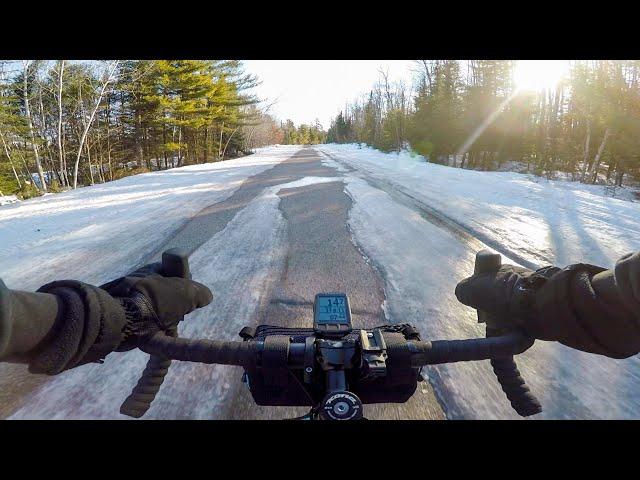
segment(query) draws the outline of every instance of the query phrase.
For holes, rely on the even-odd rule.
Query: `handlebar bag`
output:
[[[387,346],[387,373],[385,377],[363,378],[361,370],[358,366],[346,371],[347,382],[349,390],[357,395],[364,404],[379,403],[404,403],[412,396],[417,387],[417,382],[420,378],[420,370],[411,366],[407,340],[420,340],[418,333],[411,325],[405,324],[378,326],[381,330]],[[255,403],[264,406],[313,406],[320,402],[325,393],[325,383],[324,372],[316,367],[310,383],[305,383],[302,369],[287,369],[286,360],[283,356],[280,365],[272,361],[268,367],[263,366],[246,368],[243,380],[247,383]],[[310,328],[289,328],[267,325],[260,325],[254,330],[245,327],[240,334],[244,340],[264,340],[269,336],[277,336],[290,337],[292,342],[304,344],[307,338],[315,335],[314,330]],[[344,340],[359,339],[359,331],[355,330],[343,337]]]

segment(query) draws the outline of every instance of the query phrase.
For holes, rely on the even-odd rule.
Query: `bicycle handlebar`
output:
[[[209,364],[216,364],[233,365],[246,367],[255,363],[255,350],[252,342],[226,341],[220,341],[200,339],[173,338],[158,331],[146,344],[139,348],[149,354],[166,357],[175,360],[195,362]]]
[[[522,353],[533,345],[534,340],[520,333],[511,333],[503,336],[484,338],[478,338],[462,340],[416,341],[407,342],[412,355],[412,366],[418,367],[426,365],[449,363],[464,361],[476,361],[507,357]]]
[[[518,369],[512,354],[504,356],[498,356],[491,358],[491,365],[504,393],[515,411],[521,416],[526,417],[542,412],[541,404],[531,392],[521,375]],[[474,274],[489,273],[497,272],[501,266],[501,255],[487,250],[480,250],[476,255],[474,269]],[[499,318],[495,318],[489,313],[477,310],[478,322],[486,323],[486,338],[503,338],[495,325],[502,323]]]
[[[498,336],[488,327],[487,337],[462,340],[406,341],[411,355],[411,367],[419,367],[427,365],[468,361],[490,360],[495,373],[513,408],[523,417],[541,412],[541,406],[524,382],[513,359],[514,355],[522,353],[533,345],[534,340],[519,332],[512,332]],[[178,338],[175,330],[167,333],[158,332],[139,348],[151,356],[143,373],[132,393],[121,406],[120,413],[137,418],[141,417],[149,408],[163,381],[172,360],[177,360],[211,364],[220,364],[246,367],[255,366],[264,347],[264,341],[222,341]],[[180,251],[168,251],[163,254],[164,275],[189,277],[188,258]],[[287,361],[289,368],[303,368],[305,361],[305,343],[290,343]],[[490,267],[495,271],[496,261],[495,255],[488,251],[480,251],[476,258],[476,274]],[[480,321],[491,318],[483,312],[478,312]],[[389,360],[394,359],[389,351]],[[500,263],[498,254],[497,268]]]
[[[171,359],[164,355],[157,355],[152,353],[143,372],[132,392],[122,404],[119,413],[136,418],[140,418],[146,413],[160,388],[171,364]],[[169,277],[191,278],[187,254],[179,249],[170,249],[162,253],[162,275]],[[166,338],[177,337],[177,326],[162,334]]]
[[[407,343],[411,356],[411,367],[419,367],[428,365],[466,361],[477,361],[508,357],[522,353],[533,345],[534,340],[520,333],[512,333],[504,336],[461,340],[409,341]],[[145,344],[140,347],[146,353],[174,360],[211,364],[220,364],[247,367],[255,365],[257,357],[264,347],[264,341],[221,341],[198,339],[174,338],[158,332]],[[305,343],[292,343],[289,348],[288,363],[289,368],[302,368],[304,363]]]
[[[122,413],[138,418],[147,411],[157,392],[172,360],[187,361],[208,364],[219,364],[246,367],[255,366],[264,347],[264,341],[255,340],[247,341],[220,341],[200,339],[190,339],[174,337],[158,332],[140,348],[145,352],[151,354],[151,358],[140,381],[127,401],[128,409],[120,408]],[[512,356],[522,353],[533,345],[534,340],[520,333],[512,333],[501,336],[460,340],[416,341],[406,341],[411,357],[411,367],[467,361],[491,360],[495,362],[513,361]],[[305,343],[290,343],[288,353],[287,366],[292,369],[305,367]],[[520,387],[525,383],[519,376],[512,377],[511,384]],[[393,361],[393,354],[389,351],[389,360]]]

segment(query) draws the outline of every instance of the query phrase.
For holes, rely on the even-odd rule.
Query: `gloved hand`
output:
[[[54,326],[36,350],[28,353],[29,368],[32,373],[56,374],[73,367],[92,362],[100,361],[111,352],[132,350],[159,331],[170,331],[187,314],[210,303],[213,295],[206,286],[188,279],[161,276],[162,267],[160,263],[147,265],[130,274],[98,287],[71,280],[53,282],[40,288],[38,292],[50,294],[57,297],[59,307],[56,321]]]
[[[545,267],[534,272],[530,270],[510,265],[503,265],[498,272],[474,275],[461,281],[454,292],[461,303],[490,314],[492,324],[487,326],[503,330],[520,329],[533,338],[558,342],[573,348],[614,358],[626,358],[640,352],[640,254],[624,256],[617,264],[615,271],[588,264],[574,264],[562,269],[555,267]]]
[[[212,302],[212,293],[206,286],[193,280],[176,277],[162,277],[162,263],[156,263],[147,265],[126,276],[112,281],[100,287],[114,297],[121,303],[127,314],[127,322],[123,331],[123,339],[116,351],[125,351],[136,347],[143,341],[159,331],[167,331],[172,330],[185,315]]]
[[[532,314],[536,292],[548,279],[561,269],[554,267],[547,267],[534,271],[521,267],[505,264],[496,272],[476,274],[459,282],[455,290],[456,297],[463,304],[488,313],[493,323],[488,327],[504,330],[524,327],[525,319]]]

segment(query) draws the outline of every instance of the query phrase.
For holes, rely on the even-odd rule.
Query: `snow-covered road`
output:
[[[329,145],[313,149],[327,153],[316,173],[307,166],[301,175],[274,174],[256,196],[248,198],[225,224],[193,253],[191,261],[193,277],[209,285],[215,293],[212,305],[191,314],[180,330],[182,336],[232,339],[241,327],[257,319],[285,267],[291,224],[282,208],[282,189],[302,190],[340,181],[352,202],[347,221],[354,242],[381,275],[386,299],[383,307],[389,320],[414,323],[426,339],[451,339],[483,336],[474,311],[458,303],[453,292],[457,282],[472,272],[475,250],[484,246],[476,238],[456,234],[397,196],[406,193],[491,244],[501,243],[531,264],[584,260],[607,265],[624,252],[640,248],[640,204],[603,197],[593,188],[559,182],[539,182],[523,175],[476,172],[447,168],[350,146]],[[105,185],[0,208],[0,243],[0,274],[10,287],[34,288],[49,280],[66,276],[97,282],[113,278],[143,260],[192,215],[211,203],[225,204],[246,178],[256,179],[269,168],[292,156],[298,148],[273,147],[245,159],[134,177]],[[523,375],[543,404],[544,413],[535,418],[640,418],[640,365],[637,358],[619,361],[574,351],[557,344],[539,342],[518,359]],[[116,412],[143,368],[146,356],[137,351],[108,356],[104,365],[87,365],[58,376],[37,389],[11,418],[124,418]],[[176,362],[146,418],[226,418],[223,407],[234,401],[240,370]],[[515,418],[487,362],[431,367],[426,371],[448,418]],[[78,254],[84,263],[69,263]]]
[[[262,149],[250,156],[224,162],[191,166],[133,176],[116,181],[2,206],[0,210],[0,276],[12,288],[29,290],[55,279],[74,277],[97,283],[125,273],[155,252],[159,245],[203,208],[222,201],[232,195],[247,178],[273,167],[299,150],[299,146],[281,146]]]

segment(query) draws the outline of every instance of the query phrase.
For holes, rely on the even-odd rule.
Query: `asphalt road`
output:
[[[273,272],[267,292],[263,292],[263,306],[253,320],[254,325],[262,323],[286,326],[310,326],[312,322],[312,307],[315,294],[321,291],[343,291],[348,293],[351,302],[354,324],[360,327],[373,327],[386,322],[382,308],[385,297],[381,275],[354,245],[347,221],[352,201],[345,191],[341,172],[322,164],[320,154],[312,148],[303,148],[295,155],[272,168],[247,179],[233,195],[226,200],[203,209],[162,245],[146,261],[158,261],[162,251],[172,247],[180,247],[192,252],[224,229],[235,216],[267,189],[309,177],[323,177],[325,181],[296,188],[283,188],[278,191],[280,211],[286,223],[286,250],[283,268]],[[366,405],[364,414],[371,419],[443,419],[444,415],[428,382],[421,382],[415,395],[406,404]],[[272,419],[289,418],[306,413],[307,408],[259,407],[254,404],[246,387],[239,381],[234,381],[222,412],[216,412],[215,417],[227,419]],[[0,393],[0,417],[8,417],[24,403],[24,397],[45,382],[46,378],[31,376],[20,366],[13,381],[14,388]],[[190,418],[190,404],[181,407],[180,418]]]
[[[322,164],[320,154],[311,148],[303,148],[291,158],[260,174],[250,178],[227,200],[207,208],[201,212],[174,237],[158,250],[155,259],[167,248],[179,247],[192,251],[226,226],[233,216],[267,188],[288,183],[307,177],[335,177],[335,182],[317,183],[297,188],[287,188],[279,191],[280,202],[279,207],[287,223],[287,250],[283,269],[280,275],[271,282],[272,290],[266,297],[267,301],[255,323],[303,327],[312,325],[312,307],[315,294],[322,291],[344,291],[350,296],[354,325],[369,328],[385,323],[382,305],[384,300],[383,279],[351,241],[352,236],[347,225],[347,217],[352,201],[345,192],[340,172]],[[364,408],[368,418],[391,419],[443,419],[444,415],[429,384],[423,381],[411,400],[405,404],[369,405]],[[238,419],[280,419],[305,414],[307,409],[278,407],[258,407],[253,401],[245,385],[237,381],[233,401],[228,401],[226,411],[217,418]]]

